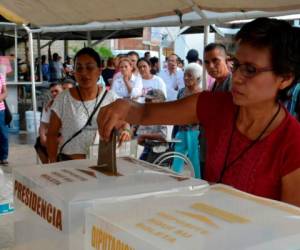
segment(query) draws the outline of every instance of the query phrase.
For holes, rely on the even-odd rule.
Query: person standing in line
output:
[[[107,62],[107,66],[106,67],[102,72],[102,74],[101,74],[105,82],[106,87],[111,87],[112,82],[114,74],[115,74],[114,59],[114,58],[110,57],[112,58],[108,58]]]
[[[188,64],[191,63],[199,63],[197,64],[202,65],[202,63],[200,59],[199,60],[199,55],[198,51],[194,49],[190,49],[187,54],[186,57],[187,62],[188,60]]]
[[[151,65],[151,74],[156,75],[160,72],[160,63],[158,58],[156,57],[151,57],[149,61],[150,61]]]
[[[0,165],[5,166],[9,165],[8,164],[9,140],[8,142],[8,127],[5,122],[5,107],[4,100],[6,99],[7,95],[7,89],[6,85],[5,76],[2,74],[0,74]]]
[[[58,83],[51,83],[49,87],[50,91],[51,99],[43,108],[39,130],[39,136],[36,140],[34,147],[42,163],[45,164],[49,162],[47,150],[47,136],[50,119],[51,111],[51,107],[53,104],[54,100],[63,90],[62,85]],[[59,137],[56,139],[59,140]]]
[[[162,91],[164,95],[164,98],[166,98],[166,86],[163,80],[158,76],[151,74],[150,69],[151,71],[151,65],[149,61],[145,58],[140,58],[142,59],[139,59],[137,64],[140,74],[142,78],[143,88],[143,97],[145,97],[149,91],[154,89],[158,89]]]
[[[149,51],[148,51],[144,53],[144,58],[148,60],[150,60],[150,58],[151,56]]]
[[[126,98],[135,100],[139,100],[137,99],[142,96],[142,92],[143,86],[142,80],[139,74],[135,74],[133,73],[133,69],[131,61],[129,58],[122,58],[119,64],[120,74],[114,78],[111,90],[113,91],[121,98]]]
[[[201,178],[201,173],[200,164],[199,157],[200,159],[199,144],[199,124],[190,124],[178,126],[177,131],[175,138],[181,142],[175,143],[174,150],[187,156],[191,161],[193,165],[194,170],[195,178]],[[184,72],[184,76],[185,88],[179,90],[178,97],[177,99],[181,99],[199,93],[201,90],[200,85],[202,78],[202,67],[197,63],[189,63],[186,67]],[[172,169],[176,172],[181,173],[183,170],[183,160],[176,158],[173,160]]]
[[[132,67],[132,71],[134,75],[139,75],[139,72],[137,66],[137,62],[139,59],[139,55],[138,53],[134,51],[130,51],[129,53],[128,51],[127,57],[130,59]]]
[[[163,80],[166,84],[167,92],[167,101],[177,100],[176,99],[178,93],[178,90],[184,87],[183,75],[183,71],[182,70],[178,68],[178,63],[177,65],[178,56],[175,54],[173,54],[167,57],[167,68],[163,69],[162,70],[159,74],[159,77],[163,79]]]
[[[232,74],[228,67],[228,66],[227,62],[228,58],[225,46],[223,44],[217,43],[211,43],[206,46],[204,50],[204,64],[207,71],[210,76],[215,79],[212,86],[212,91],[230,91],[231,89]]]
[[[61,61],[61,57],[57,54],[59,53],[53,53],[53,55],[51,58],[51,53],[50,44],[49,46],[48,52],[49,66],[50,77],[49,81],[51,82],[55,82],[60,80],[63,78],[64,70],[62,62]]]

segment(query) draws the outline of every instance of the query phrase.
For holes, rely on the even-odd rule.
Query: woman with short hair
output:
[[[244,25],[236,35],[237,49],[233,66],[233,72],[232,91],[227,93],[202,92],[174,102],[159,104],[138,104],[123,100],[117,101],[101,111],[98,121],[104,126],[100,126],[100,134],[106,139],[111,132],[112,128],[118,127],[126,121],[135,124],[180,124],[198,123],[204,127],[207,142],[206,163],[203,176],[205,180],[215,183],[223,183],[252,194],[277,200],[300,206],[300,124],[288,112],[282,104],[287,92],[300,78],[300,43],[299,28],[292,27],[287,21],[265,18],[259,18]]]
[[[186,155],[190,160],[193,166],[194,170],[194,174],[195,178],[201,178],[200,164],[199,137],[199,126],[198,122],[193,124],[189,124],[183,125],[176,127],[177,131],[175,137],[179,142],[175,142],[174,151]],[[200,86],[202,78],[202,67],[197,63],[191,63],[186,66],[184,73],[184,81],[185,87],[179,90],[177,97],[178,100],[196,94],[200,92],[201,90]],[[178,158],[174,158],[172,168],[176,172],[180,173],[183,171],[184,163],[182,159]]]

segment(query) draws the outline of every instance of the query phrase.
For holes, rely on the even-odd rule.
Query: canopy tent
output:
[[[9,0],[0,0],[0,14],[9,20],[18,24],[22,24],[29,36],[32,86],[33,106],[34,111],[36,110],[34,68],[33,47],[33,33],[65,32],[103,30],[119,30],[144,27],[149,26],[157,26],[161,27],[168,26],[188,26],[216,24],[239,19],[245,19],[254,18],[262,16],[271,16],[292,14],[296,14],[300,13],[300,0],[267,0],[263,1],[259,0],[246,1],[240,0],[155,0],[148,1],[134,0],[90,0],[86,1],[78,0]],[[205,27],[205,35],[208,31],[208,27]],[[35,131],[37,134],[37,127]]]
[[[103,30],[91,31],[89,34],[91,40],[115,39],[124,38],[143,37],[143,29],[141,28],[135,28],[137,29],[119,30]],[[55,32],[40,33],[40,39],[49,40],[53,40],[51,39],[56,38],[56,40],[87,40],[87,36],[86,32],[82,31],[68,31],[70,32],[65,32],[62,34],[58,34]]]
[[[7,19],[17,23],[30,23],[39,27],[53,25],[60,25],[83,24],[95,21],[102,22],[110,22],[134,20],[147,20],[164,16],[183,15],[194,12],[200,13],[204,10],[218,12],[239,12],[244,13],[248,11],[287,11],[300,9],[300,4],[299,0],[268,0],[264,1],[258,0],[247,1],[231,0],[222,1],[218,0],[153,0],[149,1],[131,0],[126,0],[122,1],[116,0],[91,0],[87,1],[77,0],[70,0],[66,1],[58,0],[0,0],[0,13]]]

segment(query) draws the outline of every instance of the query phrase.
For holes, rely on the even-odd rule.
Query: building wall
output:
[[[139,50],[148,49],[148,46],[145,45],[141,42],[143,41],[142,38],[126,38],[122,39],[115,39],[114,42],[114,49],[123,50],[135,50],[133,49]]]

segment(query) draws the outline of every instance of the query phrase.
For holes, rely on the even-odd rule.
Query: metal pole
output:
[[[209,29],[209,25],[205,25],[204,28],[204,35],[203,44],[204,42],[203,48],[205,48],[207,46],[208,42]],[[205,67],[203,67],[203,77],[202,86],[205,91],[207,88],[207,81],[206,83],[207,77],[207,73]]]
[[[37,123],[36,114],[37,110],[36,97],[36,92],[35,79],[34,64],[33,45],[33,37],[30,28],[23,24],[24,29],[25,29],[28,34],[29,38],[29,42],[30,64],[31,75],[32,93],[32,98],[34,117],[34,130],[35,136],[36,138],[38,133],[37,128]],[[38,160],[38,156],[37,159],[37,163],[39,163]]]
[[[163,54],[163,48],[160,44],[159,47],[159,63],[160,67],[159,70],[160,72],[163,67],[164,62],[162,58]]]
[[[65,61],[68,56],[68,40],[64,40],[64,59]]]
[[[41,54],[41,48],[40,37],[40,33],[38,33],[37,38],[37,44],[38,56],[39,72],[37,72],[39,75],[40,82],[43,82],[42,73],[42,69]]]
[[[16,25],[14,30],[15,40],[15,51],[14,66],[15,67],[14,74],[14,80],[15,84],[17,83],[18,79],[18,60],[17,62],[18,54],[18,42],[17,31],[17,27]]]
[[[91,37],[91,33],[89,30],[87,33],[87,46],[90,47],[91,47],[92,42]]]

